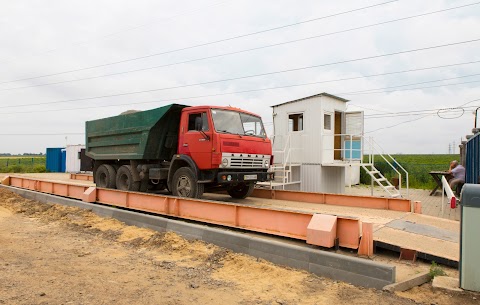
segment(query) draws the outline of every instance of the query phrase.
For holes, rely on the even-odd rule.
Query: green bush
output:
[[[15,165],[8,167],[8,171],[6,172],[13,173],[24,173],[25,171],[25,170],[24,166],[20,165]]]
[[[0,157],[0,172],[7,173],[23,173],[42,172],[46,172],[45,166],[46,164],[46,157],[44,156],[40,157],[36,156],[9,156],[7,157]]]
[[[33,172],[36,173],[46,173],[47,171],[46,166],[44,165],[37,165],[33,167]]]
[[[433,278],[437,276],[445,276],[446,274],[444,270],[439,266],[435,263],[437,262],[432,261],[429,272],[429,276],[430,274],[431,278]]]

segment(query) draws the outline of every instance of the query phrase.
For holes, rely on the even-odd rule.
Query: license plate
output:
[[[257,180],[257,175],[244,175],[244,180]]]

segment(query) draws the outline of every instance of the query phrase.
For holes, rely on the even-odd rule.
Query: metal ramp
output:
[[[373,181],[383,189],[390,197],[394,198],[401,197],[401,195],[400,191],[395,188],[382,174],[373,164],[366,163],[362,163],[361,165],[362,167],[371,178],[373,184]]]

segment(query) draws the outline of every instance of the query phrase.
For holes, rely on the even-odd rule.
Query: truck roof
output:
[[[259,117],[261,116],[255,113],[251,112],[250,112],[240,108],[229,106],[219,106],[207,105],[203,105],[201,106],[187,106],[187,107],[182,109],[182,113],[184,111],[189,111],[189,109],[193,108],[197,108],[218,109],[234,111],[240,112],[254,116]]]

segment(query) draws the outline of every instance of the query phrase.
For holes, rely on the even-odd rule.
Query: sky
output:
[[[365,111],[365,136],[371,136],[389,153],[447,154],[470,134],[475,124],[474,112],[480,105],[480,2],[435,0],[418,1],[360,0],[353,1],[287,0],[202,0],[152,1],[94,0],[72,1],[50,0],[47,7],[44,1],[34,0],[0,1],[0,153],[45,153],[46,148],[85,143],[84,129],[85,121],[116,115],[127,110],[146,110],[174,103],[189,105],[231,105],[262,115],[269,136],[272,132],[272,105],[324,92],[348,99],[348,111]]]

